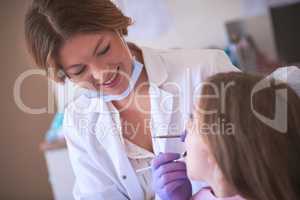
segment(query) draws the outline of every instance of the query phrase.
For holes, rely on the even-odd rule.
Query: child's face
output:
[[[210,154],[208,146],[205,142],[204,140],[204,136],[201,136],[201,130],[198,129],[196,125],[201,118],[198,117],[200,116],[194,115],[195,116],[193,120],[189,121],[187,125],[187,135],[185,140],[185,144],[187,153],[186,161],[187,165],[188,176],[193,180],[198,180],[207,181],[213,169],[214,165],[213,159],[211,159],[212,157]]]

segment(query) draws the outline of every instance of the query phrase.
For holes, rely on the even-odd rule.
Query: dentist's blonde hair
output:
[[[33,1],[27,12],[25,19],[25,37],[28,50],[37,66],[48,71],[49,68],[53,69],[54,80],[60,82],[64,82],[64,77],[62,73],[59,73],[62,68],[57,62],[59,48],[63,45],[65,41],[76,34],[83,33],[93,33],[108,30],[117,31],[122,36],[127,35],[128,32],[127,27],[132,24],[132,20],[124,15],[110,0],[33,0]]]

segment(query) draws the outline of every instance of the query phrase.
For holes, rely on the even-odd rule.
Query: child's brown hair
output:
[[[199,98],[196,118],[201,115],[201,120],[196,121],[196,125],[203,126],[203,124],[224,123],[219,129],[210,134],[204,134],[204,138],[208,145],[215,159],[227,182],[233,186],[241,196],[247,199],[260,200],[285,200],[300,199],[299,193],[300,165],[300,99],[292,89],[284,83],[280,83],[273,87],[267,87],[251,96],[254,88],[263,80],[263,77],[236,72],[218,74],[211,77],[206,81],[211,84],[205,84],[202,89],[202,97]],[[287,124],[287,130],[283,133],[275,129],[255,114],[253,110],[271,119],[275,117],[276,109],[276,101],[279,101],[287,104]],[[216,90],[221,91],[223,87],[223,92],[220,98],[203,98],[203,95],[216,95]],[[286,92],[286,98],[280,94],[276,93],[279,89]],[[204,110],[218,111],[214,113],[205,113]],[[225,132],[226,127],[231,127],[230,131]],[[278,121],[275,123],[284,123],[284,121]],[[285,107],[280,107],[281,112]],[[268,81],[275,82],[275,80],[269,80]],[[284,116],[284,111],[280,115]]]

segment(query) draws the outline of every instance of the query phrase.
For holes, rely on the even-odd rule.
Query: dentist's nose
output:
[[[98,83],[102,83],[104,82],[107,75],[106,75],[108,71],[108,67],[106,66],[101,66],[94,64],[92,65],[90,65],[90,70],[92,78],[98,82]]]

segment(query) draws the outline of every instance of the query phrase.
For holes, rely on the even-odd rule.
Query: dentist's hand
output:
[[[179,161],[173,161],[180,158],[180,154],[174,153],[161,153],[153,160],[152,165],[153,186],[154,190],[162,200],[189,200],[192,196],[192,187],[190,182],[187,176],[186,163]]]

